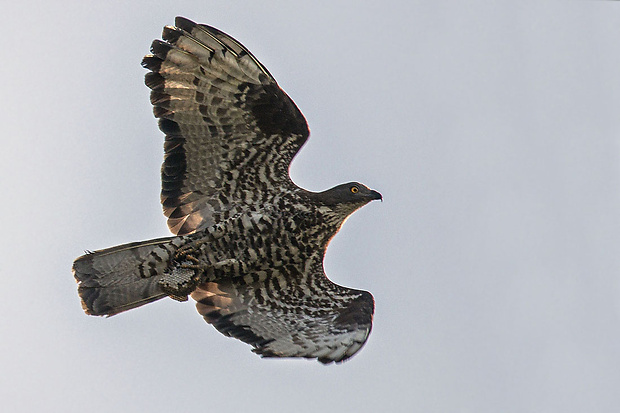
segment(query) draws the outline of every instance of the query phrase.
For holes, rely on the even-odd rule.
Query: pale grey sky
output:
[[[155,1],[148,2],[24,2],[1,5],[3,26],[0,73],[3,80],[1,173],[3,193],[0,280],[0,398],[5,411],[107,412],[111,411],[400,412],[616,412],[620,406],[620,6],[617,2],[557,1],[482,2],[478,1],[278,2]],[[177,14],[217,27],[242,41],[267,67],[307,117],[313,135],[294,162],[291,175],[298,184],[314,191],[356,179],[383,193],[385,202],[371,204],[352,216],[329,248],[326,267],[332,281],[373,292],[376,302],[375,325],[366,347],[346,364],[326,367],[312,361],[261,360],[244,344],[221,335],[197,315],[193,304],[164,300],[105,320],[83,315],[70,269],[72,260],[86,250],[168,235],[159,203],[159,176],[163,138],[153,118],[140,62],[150,43]]]

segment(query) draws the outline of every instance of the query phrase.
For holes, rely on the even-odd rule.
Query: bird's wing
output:
[[[191,295],[197,302],[197,311],[223,334],[241,340],[253,346],[253,351],[264,357],[294,357],[317,358],[321,363],[341,362],[354,355],[364,345],[371,331],[375,300],[369,292],[351,289],[337,285],[328,279],[319,260],[315,260],[302,271],[291,266],[265,272],[259,272],[234,279],[206,283],[198,287]]]
[[[161,40],[155,40],[151,47],[152,54],[144,57],[143,66],[151,71],[145,77],[145,84],[151,89],[151,100],[160,128],[165,134],[165,158],[162,167],[162,187],[161,200],[170,230],[177,235],[188,234],[261,204],[275,195],[294,188],[288,173],[289,163],[310,135],[306,121],[300,111],[267,70],[248,50],[233,38],[214,28],[177,17],[175,21],[176,27],[165,26]]]

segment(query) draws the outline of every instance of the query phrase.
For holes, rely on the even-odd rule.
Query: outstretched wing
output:
[[[160,128],[165,134],[165,157],[162,169],[162,187],[161,200],[170,230],[177,235],[188,234],[263,203],[271,197],[294,188],[288,173],[289,163],[307,139],[309,132],[305,119],[294,103],[279,86],[264,66],[243,46],[233,38],[214,28],[177,17],[175,21],[176,27],[165,26],[161,40],[155,40],[151,47],[152,54],[144,57],[143,66],[151,71],[145,77],[145,84],[151,89],[151,100]]]
[[[213,325],[222,333],[252,345],[254,352],[264,357],[294,357],[317,358],[321,363],[341,362],[354,355],[365,343],[371,330],[374,307],[373,296],[368,292],[346,288],[333,283],[324,275],[322,263],[316,259],[302,275],[295,267],[284,267],[276,271],[256,273],[240,278],[206,283],[198,287],[191,295],[197,302],[197,309],[207,322]]]

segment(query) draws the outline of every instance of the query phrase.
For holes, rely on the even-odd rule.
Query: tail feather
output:
[[[161,299],[167,295],[160,287],[159,282],[163,277],[170,261],[179,245],[177,237],[168,237],[142,242],[137,242],[88,253],[76,259],[73,264],[73,272],[78,284],[78,292],[81,298],[84,311],[91,315],[106,315],[110,316]]]

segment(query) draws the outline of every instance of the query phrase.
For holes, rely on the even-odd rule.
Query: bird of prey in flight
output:
[[[371,330],[375,302],[369,292],[344,287],[331,282],[324,272],[323,261],[327,246],[349,215],[371,201],[383,199],[379,193],[357,182],[346,183],[322,192],[311,192],[295,185],[289,175],[289,165],[310,134],[304,116],[263,65],[239,42],[215,28],[177,16],[174,26],[165,26],[161,40],[155,40],[142,63],[148,71],[144,81],[151,90],[150,99],[161,130],[165,135],[161,201],[169,227],[174,236],[127,244],[89,253],[76,259],[72,267],[84,311],[91,315],[113,315],[168,296],[181,301],[194,298],[199,313],[220,332],[252,345],[254,352],[264,357],[300,357],[318,359],[321,363],[341,362],[355,354],[365,343]]]

